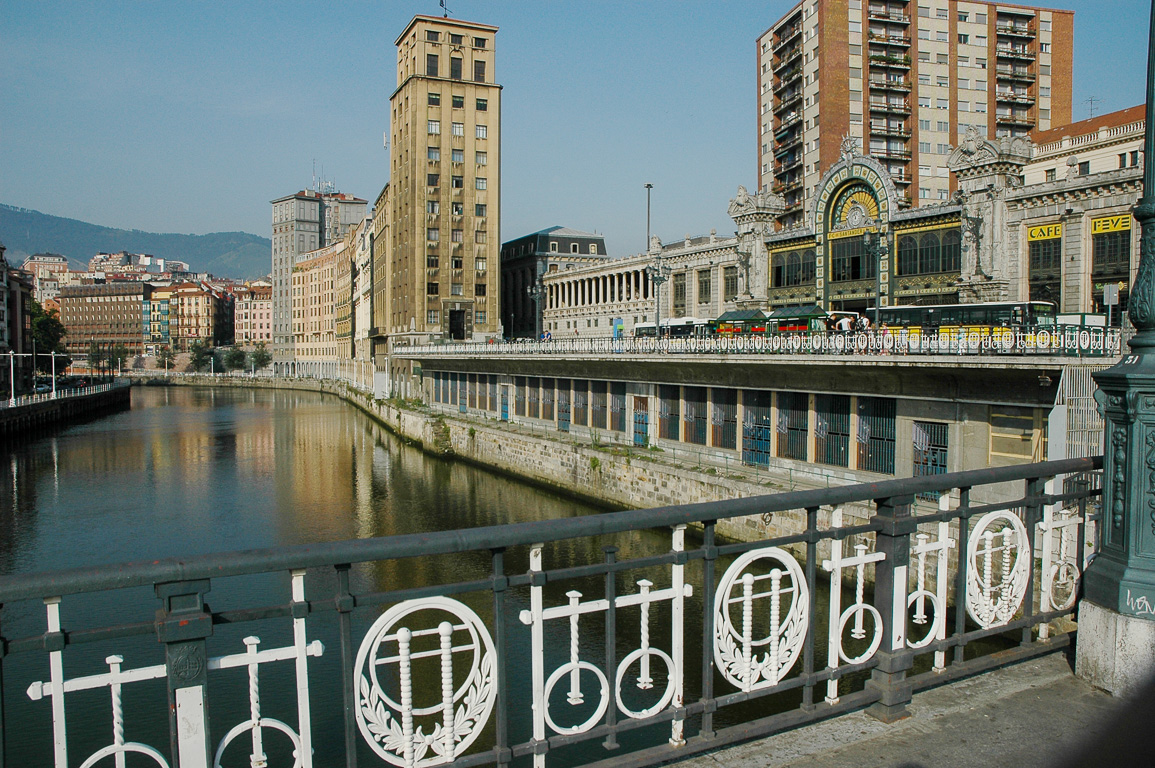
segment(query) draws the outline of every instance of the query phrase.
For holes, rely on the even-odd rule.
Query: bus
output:
[[[662,334],[663,338],[704,338],[714,335],[717,325],[716,321],[705,319],[688,317],[665,319],[661,321]],[[633,332],[635,337],[642,338],[653,338],[657,335],[655,322],[643,322],[635,325]]]
[[[873,318],[877,314],[879,325],[885,324],[889,330],[911,341],[916,341],[923,336],[937,334],[939,338],[952,339],[977,334],[980,338],[995,335],[1000,337],[1017,332],[1031,333],[1037,329],[1053,330],[1056,325],[1056,306],[1053,302],[1027,301],[1023,302],[988,302],[941,305],[903,305],[866,309],[866,316]]]

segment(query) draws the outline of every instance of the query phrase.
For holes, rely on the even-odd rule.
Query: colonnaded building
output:
[[[854,138],[844,140],[841,157],[822,177],[805,217],[794,226],[776,230],[775,223],[785,204],[771,192],[748,193],[742,186],[728,207],[739,233],[732,237],[701,236],[663,244],[654,238],[648,253],[545,275],[544,327],[556,337],[609,335],[616,326],[628,334],[638,322],[653,322],[659,300],[661,318],[716,318],[729,311],[810,305],[861,312],[873,306],[1039,300],[1053,301],[1065,313],[1104,312],[1104,287],[1117,284],[1120,298],[1112,320],[1120,324],[1138,260],[1138,231],[1130,214],[1141,194],[1143,107],[1135,107],[1037,134],[1038,143],[1018,135],[989,140],[971,128],[946,160],[959,188],[948,201],[911,208],[879,159],[861,153]],[[660,287],[649,278],[656,263],[670,274]]]

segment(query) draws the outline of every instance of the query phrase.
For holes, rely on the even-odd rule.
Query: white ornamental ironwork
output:
[[[843,662],[850,664],[858,664],[870,659],[879,648],[883,634],[881,617],[878,610],[864,600],[865,566],[885,559],[885,553],[879,552],[867,553],[865,544],[855,544],[855,556],[843,558],[843,539],[833,539],[831,543],[831,558],[822,562],[822,567],[830,573],[830,594],[827,666],[833,671]],[[867,637],[864,621],[866,614],[871,615],[872,633],[871,640],[866,650],[854,657],[849,657],[843,645],[846,625],[852,618],[854,622],[850,635],[853,639],[862,640]],[[843,569],[855,568],[856,589],[855,602],[843,611],[841,607],[843,575]],[[832,705],[839,701],[839,679],[833,676],[827,683],[826,701]],[[843,512],[841,508],[834,508],[831,518],[831,528],[840,528],[843,523]]]
[[[720,582],[714,598],[714,656],[716,665],[725,679],[744,692],[774,686],[785,677],[802,651],[809,622],[809,590],[801,567],[789,553],[777,546],[745,553],[728,568]],[[759,618],[759,625],[769,627],[765,635],[755,637],[755,608],[765,604],[766,619]],[[731,614],[732,605],[740,607],[740,618],[736,623]],[[766,651],[759,657],[756,652],[763,647]],[[782,599],[790,601],[783,610]],[[757,565],[759,573],[748,570]],[[767,564],[773,565],[768,572],[764,572]]]
[[[1008,623],[1021,607],[1030,577],[1031,557],[1030,540],[1025,526],[1014,513],[1004,511],[993,511],[980,518],[971,533],[968,543],[968,563],[966,605],[968,614],[983,629]]]
[[[917,560],[916,588],[908,595],[906,609],[914,608],[913,625],[927,628],[921,639],[906,638],[908,646],[913,649],[923,648],[935,641],[945,639],[946,629],[948,575],[948,553],[955,543],[950,537],[948,522],[938,522],[936,539],[932,542],[928,533],[916,533],[916,542],[911,551]],[[935,586],[933,591],[927,587],[927,559],[933,556],[936,560]],[[936,651],[933,670],[937,672],[945,671],[945,651]],[[949,496],[944,494],[939,500],[940,511],[946,512],[949,507]],[[926,605],[929,600],[933,615],[928,624]]]
[[[251,768],[263,768],[267,763],[263,750],[263,729],[273,729],[286,734],[294,748],[294,768],[312,768],[311,727],[308,687],[307,658],[321,656],[324,648],[319,641],[307,642],[304,617],[294,620],[294,645],[258,651],[259,638],[249,637],[244,640],[248,649],[245,653],[209,658],[206,669],[212,671],[242,667],[248,667],[251,719],[235,726],[219,744],[213,765],[220,768],[223,752],[230,742],[247,730],[252,736]],[[52,651],[49,656],[50,682],[33,682],[26,691],[30,699],[52,698],[55,768],[67,768],[67,725],[65,715],[64,694],[105,687],[110,687],[112,711],[113,742],[92,754],[81,764],[81,768],[90,768],[111,755],[118,768],[125,766],[125,754],[136,753],[145,755],[164,768],[170,768],[158,750],[145,744],[124,741],[124,715],[121,696],[123,684],[166,678],[166,666],[162,664],[126,670],[122,669],[123,657],[114,655],[107,658],[109,673],[64,679],[62,651]],[[259,664],[286,660],[295,660],[299,734],[282,721],[261,717],[257,669]],[[52,633],[61,631],[59,596],[45,599],[48,631]],[[294,570],[292,574],[293,600],[304,601],[304,570]],[[204,722],[196,725],[203,730]]]
[[[1073,608],[1077,595],[1081,573],[1078,545],[1078,526],[1085,521],[1076,510],[1056,510],[1049,505],[1044,508],[1043,519],[1039,526],[1042,533],[1042,577],[1040,583],[1040,608],[1044,611],[1067,611]],[[1039,630],[1040,640],[1049,637],[1049,624],[1043,624]]]
[[[607,612],[611,604],[605,599],[581,601],[582,592],[567,591],[568,604],[545,608],[543,586],[531,586],[531,609],[520,613],[520,620],[531,627],[533,705],[533,739],[544,742],[548,729],[563,735],[579,734],[591,729],[603,718],[612,702],[620,712],[633,719],[650,717],[668,708],[681,708],[684,703],[684,600],[692,595],[692,586],[685,583],[683,564],[675,563],[671,566],[671,587],[654,590],[654,583],[646,579],[638,580],[638,593],[614,596],[614,610],[637,606],[640,613],[640,646],[627,654],[615,668],[612,696],[607,674],[593,663],[580,659],[580,616]],[[572,706],[584,704],[586,695],[581,686],[582,671],[592,674],[598,683],[598,700],[593,712],[584,722],[568,726],[557,723],[550,711],[550,697],[557,684],[564,679],[569,685],[565,701]],[[569,620],[569,661],[556,668],[547,678],[545,672],[545,622],[560,619]],[[633,683],[640,691],[654,690],[653,660],[661,662],[666,671],[666,685],[650,706],[640,710],[631,709],[624,701],[622,694],[627,675],[636,663],[639,671]],[[653,605],[667,601],[671,604],[671,647],[668,653],[650,644],[650,612]],[[532,546],[530,554],[530,573],[542,572],[542,544]],[[671,744],[684,745],[684,721],[676,719],[671,722]],[[673,552],[684,552],[685,525],[677,525],[673,531]],[[544,766],[545,755],[539,754],[534,757],[535,768]]]
[[[451,762],[477,739],[489,718],[496,700],[495,670],[496,654],[491,636],[479,616],[466,605],[446,597],[438,596],[399,603],[378,617],[365,636],[358,651],[353,679],[358,694],[356,720],[362,736],[377,755],[391,764],[405,768],[419,768]],[[414,664],[428,660],[439,669],[436,688],[429,704],[421,704],[415,684]],[[396,691],[387,690],[378,671],[383,667],[395,667]],[[461,683],[455,686],[455,656],[468,654],[466,673]],[[439,615],[448,619],[431,626],[430,618]]]

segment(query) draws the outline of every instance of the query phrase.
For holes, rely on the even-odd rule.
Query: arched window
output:
[[[960,233],[956,230],[951,230],[944,233],[942,240],[942,258],[941,271],[946,272],[958,272],[961,268],[961,238]]]
[[[941,263],[940,242],[938,235],[934,233],[927,233],[920,238],[919,255],[919,273],[923,274],[939,272]]]
[[[917,239],[913,236],[908,235],[901,238],[899,242],[898,253],[898,271],[900,275],[908,275],[917,274],[918,270],[918,246]]]
[[[810,249],[802,253],[801,276],[800,284],[808,284],[816,282],[816,250]]]
[[[801,276],[801,258],[799,252],[791,252],[787,257],[786,277],[787,285],[795,286],[800,284]]]
[[[783,287],[785,284],[785,258],[781,255],[775,255],[772,261],[772,285],[775,287]]]

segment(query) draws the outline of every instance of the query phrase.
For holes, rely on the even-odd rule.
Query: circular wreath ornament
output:
[[[1007,623],[1013,618],[1022,605],[1030,575],[1031,559],[1030,539],[1025,526],[1015,514],[1007,511],[994,511],[981,517],[970,534],[967,553],[968,564],[966,604],[968,614],[983,629]]]
[[[778,547],[746,552],[728,568],[718,586],[714,600],[715,622],[714,658],[723,677],[741,690],[751,691],[776,685],[789,671],[802,651],[808,626],[809,590],[802,568],[789,553]],[[754,626],[768,628],[766,635],[754,636]],[[732,616],[736,608],[740,617],[736,623]],[[757,574],[748,569],[758,564]]]
[[[399,603],[381,615],[368,630],[359,648],[354,669],[354,683],[357,694],[356,719],[363,738],[380,758],[395,766],[419,768],[449,763],[476,740],[489,718],[496,700],[494,669],[496,655],[491,637],[482,620],[468,606],[447,597],[431,597]],[[422,665],[421,676],[414,675],[414,664]],[[418,691],[413,682],[430,682]],[[438,666],[439,674],[431,674],[431,664]],[[380,674],[381,667],[389,667],[388,674]],[[392,684],[389,688],[383,684],[382,677]],[[461,668],[468,670],[462,679]]]

